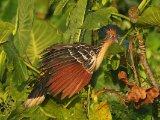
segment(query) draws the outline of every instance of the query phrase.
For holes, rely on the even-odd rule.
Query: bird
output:
[[[24,103],[25,107],[30,107],[41,104],[45,99],[47,93],[50,92],[55,96],[59,94],[61,94],[61,99],[63,99],[67,97],[70,98],[76,94],[81,91],[81,89],[85,87],[90,81],[94,72],[99,68],[108,49],[113,43],[118,43],[118,37],[116,30],[112,28],[110,28],[106,30],[106,36],[104,40],[98,45],[97,46],[89,45],[88,45],[84,43],[64,44],[56,44],[49,47],[42,52],[42,56],[41,67],[43,75],[41,75],[35,84],[33,88],[33,89]]]

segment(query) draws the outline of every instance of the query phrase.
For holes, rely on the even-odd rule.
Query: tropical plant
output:
[[[142,0],[141,3],[137,0],[132,1],[124,0],[119,1],[115,0],[1,0],[0,3],[0,83],[0,119],[5,120],[31,119],[36,120],[42,119],[47,120],[57,119],[58,120],[112,120],[143,120],[160,119],[159,93],[158,89],[160,74],[159,66],[160,62],[160,47],[159,40],[160,36],[159,32],[160,22],[160,15],[159,0]],[[54,97],[50,94],[48,94],[46,99],[41,105],[30,108],[24,108],[23,103],[26,99],[38,77],[42,74],[38,67],[40,66],[41,56],[41,52],[48,47],[57,43],[66,43],[71,44],[75,42],[83,42],[88,44],[99,43],[102,38],[104,37],[103,30],[108,24],[119,26],[122,30],[115,26],[119,34],[119,43],[112,46],[109,50],[100,68],[93,76],[90,84],[84,88],[81,92],[70,99],[60,100],[58,96]]]

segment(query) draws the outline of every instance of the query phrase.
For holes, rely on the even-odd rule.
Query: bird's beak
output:
[[[116,37],[114,37],[112,38],[115,43],[118,43],[118,38]]]

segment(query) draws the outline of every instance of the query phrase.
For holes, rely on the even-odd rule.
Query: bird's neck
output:
[[[95,71],[99,68],[99,67],[102,62],[106,52],[107,52],[107,51],[109,47],[109,45],[110,47],[112,43],[113,45],[113,40],[109,40],[111,39],[104,41],[102,45],[101,44],[101,48],[99,52],[97,57]]]

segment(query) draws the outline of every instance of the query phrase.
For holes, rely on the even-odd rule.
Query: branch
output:
[[[133,54],[133,47],[132,43],[133,45],[133,41],[135,37],[136,36],[134,36],[130,38],[129,45],[130,59],[131,59],[132,69],[134,73],[134,77],[136,81],[136,83],[140,83],[139,84],[141,83],[139,82],[137,73],[136,68],[134,63]]]
[[[125,104],[125,99],[123,99],[117,91],[110,89],[104,89],[97,91],[94,95],[93,99],[97,99],[97,97],[101,94],[106,92],[113,93],[117,96],[118,96],[118,97],[122,103],[125,107],[129,107]]]
[[[149,66],[146,56],[146,50],[144,41],[142,37],[137,33],[136,38],[138,39],[139,43],[139,47],[141,51],[141,55],[140,58],[143,65],[147,73],[150,78],[151,81],[154,86],[158,89],[158,85],[152,72]]]

